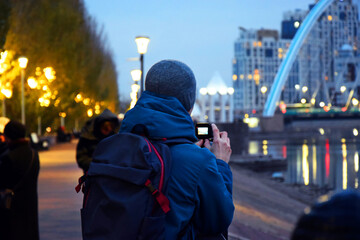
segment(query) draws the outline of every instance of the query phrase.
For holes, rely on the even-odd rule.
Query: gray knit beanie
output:
[[[145,89],[148,91],[164,95],[176,97],[180,101],[188,112],[193,106],[195,102],[196,88],[196,82],[195,77],[191,69],[185,64],[181,62],[174,60],[162,60],[151,67],[146,76],[145,85]]]

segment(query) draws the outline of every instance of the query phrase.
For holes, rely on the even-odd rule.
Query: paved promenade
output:
[[[77,182],[78,177],[82,175],[82,171],[77,166],[75,156],[76,140],[71,143],[58,144],[54,146],[48,151],[44,151],[40,152],[40,164],[41,166],[39,178],[38,194],[39,198],[39,218],[40,236],[41,240],[77,240],[81,239],[81,231],[80,210],[82,202],[82,193],[77,194],[74,189]]]

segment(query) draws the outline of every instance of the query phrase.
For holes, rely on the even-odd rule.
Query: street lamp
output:
[[[132,92],[130,94],[131,99],[130,108],[131,110],[135,105],[136,104],[138,97],[137,99],[137,94],[140,88],[140,86],[136,83],[141,79],[142,73],[142,71],[137,69],[131,71],[131,75],[134,82],[135,83],[131,85]]]
[[[138,69],[135,69],[131,71],[131,74],[133,81],[137,82],[137,81],[141,80],[142,71]]]
[[[19,66],[21,69],[21,118],[22,124],[26,125],[25,124],[25,107],[24,90],[24,86],[25,70],[27,66],[28,60],[26,57],[20,57],[19,59],[18,57]]]
[[[138,53],[140,54],[141,72],[140,92],[140,94],[142,94],[144,87],[144,70],[144,55],[147,51],[147,48],[150,41],[150,38],[145,36],[137,36],[135,39],[135,41],[137,45]]]

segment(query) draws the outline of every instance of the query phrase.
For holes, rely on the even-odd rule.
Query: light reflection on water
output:
[[[350,139],[346,139],[342,138],[341,140],[337,139],[317,139],[273,140],[249,141],[249,154],[258,154],[269,155],[276,159],[282,158],[286,158],[288,162],[288,167],[285,175],[286,177],[285,181],[288,183],[310,185],[314,185],[322,188],[335,189],[359,188],[359,156],[360,142]]]

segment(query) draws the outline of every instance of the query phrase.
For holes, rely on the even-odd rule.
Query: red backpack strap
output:
[[[78,194],[82,188],[84,183],[86,179],[87,171],[85,174],[78,179],[78,184],[75,188],[75,190]]]
[[[170,211],[170,204],[168,199],[164,194],[154,187],[149,179],[148,179],[145,184],[145,185],[149,190],[151,193],[155,198],[158,203],[162,209],[164,213],[166,213]]]

